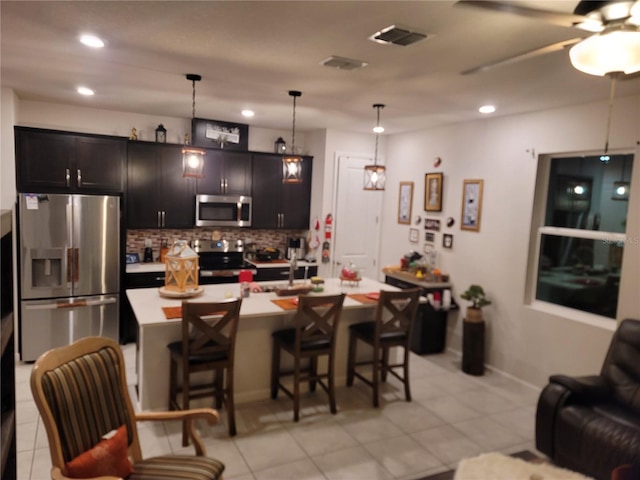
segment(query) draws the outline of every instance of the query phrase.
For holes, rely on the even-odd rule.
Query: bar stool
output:
[[[409,381],[409,361],[411,334],[412,326],[416,315],[421,289],[415,288],[399,291],[380,291],[379,299],[375,314],[375,320],[354,324],[349,327],[349,344],[347,374],[347,386],[353,386],[355,376],[373,388],[373,407],[379,407],[379,381],[386,382],[387,373],[391,373],[403,383],[406,400],[411,402],[411,397]],[[358,339],[372,347],[372,359],[356,362]],[[389,364],[389,351],[390,347],[404,347],[403,363]],[[355,369],[362,365],[372,365],[372,371],[371,378],[367,378]],[[393,369],[403,368],[402,376]]]
[[[170,378],[169,409],[174,410],[189,410],[190,400],[211,396],[215,398],[216,409],[226,405],[229,434],[232,436],[236,435],[233,389],[233,380],[235,341],[238,327],[241,299],[234,298],[220,302],[182,302],[182,340],[169,344],[170,356]],[[192,385],[190,375],[201,371],[215,371],[214,380],[210,383]],[[185,422],[183,423],[183,446],[189,445]],[[182,372],[182,387],[178,386],[178,371]],[[177,398],[181,394],[181,403]]]
[[[343,305],[345,294],[338,295],[312,296],[299,296],[297,309],[294,320],[294,327],[277,331],[272,334],[273,342],[273,348],[271,374],[271,398],[276,399],[280,389],[293,399],[294,407],[294,421],[299,421],[300,392],[300,383],[309,381],[309,391],[314,392],[317,382],[329,396],[331,413],[336,413],[334,371],[335,357],[336,332]],[[294,358],[294,367],[293,372],[280,372],[281,349],[287,352]],[[324,355],[328,357],[328,367],[325,373],[318,372],[318,357]],[[293,376],[293,391],[283,385],[280,380],[286,376]],[[302,369],[301,362],[304,358],[309,360],[308,368]]]

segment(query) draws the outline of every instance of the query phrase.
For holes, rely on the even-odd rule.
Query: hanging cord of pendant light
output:
[[[295,91],[291,90],[293,91],[289,91],[289,95],[293,97],[293,104],[292,127],[292,136],[291,153],[295,155],[295,137],[296,115],[296,98],[301,96],[303,94],[299,91]]]
[[[606,129],[605,145],[603,154],[600,158],[603,163],[608,163],[609,159],[608,153],[609,143],[610,130],[612,119],[612,112],[615,94],[616,81],[618,77],[619,73],[612,73],[608,75],[611,79],[609,100],[608,111],[608,115]]]
[[[192,81],[192,119],[195,119],[196,92],[196,88],[195,87],[196,81],[200,81],[202,77],[200,75],[194,74],[187,74],[186,77],[187,79]]]
[[[376,108],[377,112],[377,116],[376,127],[375,126],[374,130],[376,133],[376,137],[374,155],[374,165],[377,165],[378,145],[379,141],[380,125],[380,110],[386,106],[383,104],[374,104],[373,107]]]

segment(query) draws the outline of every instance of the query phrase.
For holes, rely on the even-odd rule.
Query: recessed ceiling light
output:
[[[479,112],[485,114],[487,114],[495,112],[496,110],[495,106],[491,105],[484,105],[479,108]]]
[[[104,47],[104,42],[98,37],[94,35],[90,34],[82,34],[80,37],[80,41],[85,45],[94,48],[100,48]]]
[[[384,131],[384,127],[380,126],[377,126],[373,127],[373,132],[378,133],[383,133]]]
[[[77,92],[82,95],[89,96],[94,95],[94,91],[87,87],[81,86],[77,88]]]
[[[246,109],[244,110],[242,110],[241,114],[245,117],[249,118],[254,116],[255,115],[254,111]]]

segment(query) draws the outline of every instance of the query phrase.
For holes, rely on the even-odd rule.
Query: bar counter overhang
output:
[[[160,295],[158,288],[126,290],[127,295],[138,324],[137,368],[138,382],[138,409],[143,410],[164,410],[168,408],[169,386],[169,354],[166,344],[181,339],[181,318],[167,319],[162,307],[177,307],[181,305],[182,299],[166,298]],[[270,394],[270,375],[272,342],[271,337],[272,331],[293,326],[294,309],[284,309],[272,301],[296,297],[279,297],[272,293],[253,293],[243,300],[236,343],[234,379],[235,401],[239,403],[268,399]],[[337,334],[336,357],[336,385],[345,385],[348,343],[348,328],[350,324],[374,319],[376,302],[364,302],[349,296],[389,290],[396,291],[397,287],[366,278],[354,284],[334,278],[325,280],[324,291],[313,295],[346,294]],[[229,296],[239,296],[240,284],[203,285],[203,293],[187,300],[196,302],[219,301]],[[260,285],[282,284],[282,282],[264,282]],[[290,360],[285,355],[283,361]],[[288,363],[282,362],[286,369]]]

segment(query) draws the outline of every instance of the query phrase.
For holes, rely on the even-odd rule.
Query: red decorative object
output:
[[[127,432],[126,425],[122,425],[111,438],[107,439],[101,441],[91,449],[81,454],[66,464],[66,476],[76,478],[87,478],[107,476],[126,478],[133,472],[133,468],[128,456],[127,447]]]

